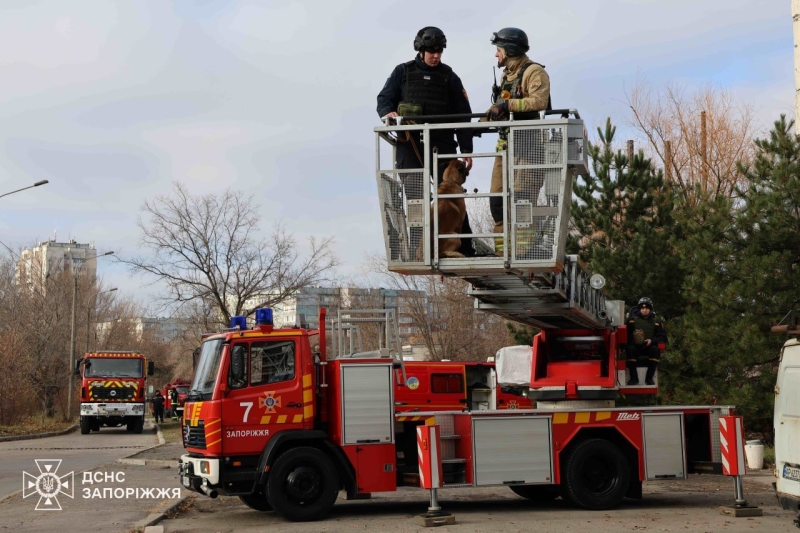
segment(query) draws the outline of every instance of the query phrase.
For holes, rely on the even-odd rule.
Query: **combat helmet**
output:
[[[525,32],[518,28],[508,27],[493,33],[491,44],[503,48],[507,57],[513,57],[525,54],[529,49],[528,37]]]
[[[439,28],[430,26],[420,29],[414,40],[414,50],[420,52],[430,51],[434,49],[442,49],[446,48],[447,39],[444,33]]]

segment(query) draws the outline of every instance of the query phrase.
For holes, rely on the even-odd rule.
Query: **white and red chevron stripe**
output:
[[[443,487],[443,480],[441,456],[440,430],[438,425],[433,425],[429,426],[417,426],[417,437],[420,479],[420,487],[428,489]]]
[[[721,416],[719,419],[723,475],[736,476],[745,475],[746,471],[744,451],[744,442],[743,419],[741,416]]]

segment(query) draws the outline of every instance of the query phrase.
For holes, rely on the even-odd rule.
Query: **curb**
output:
[[[175,510],[189,498],[189,496],[184,496],[171,504],[166,508],[159,512],[150,514],[146,518],[135,523],[132,530],[139,532],[143,532],[146,528],[154,525],[164,519],[167,514]]]
[[[76,430],[80,426],[77,424],[75,424],[64,430],[53,432],[41,433],[37,434],[19,435],[3,437],[0,437],[0,442],[5,442],[25,440],[45,438],[54,436],[58,436],[66,434]]]
[[[116,459],[115,463],[140,466],[152,465],[153,466],[163,466],[172,467],[176,465],[176,461],[162,460],[156,460],[134,459],[127,457]],[[166,442],[160,427],[157,423],[153,423],[159,443],[144,450],[139,451],[132,455],[134,455],[156,448],[165,444]]]

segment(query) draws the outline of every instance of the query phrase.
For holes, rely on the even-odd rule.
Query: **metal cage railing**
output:
[[[511,269],[523,273],[559,272],[563,270],[572,186],[575,176],[587,174],[588,162],[585,127],[576,111],[558,111],[563,116],[538,120],[492,122],[402,123],[376,127],[376,174],[387,262],[390,271],[411,274],[428,274],[439,273],[461,275],[488,273]],[[411,131],[427,147],[433,132],[444,129],[455,130],[462,128],[498,132],[502,127],[508,138],[507,148],[500,152],[464,154],[442,154],[420,149],[424,165],[420,168],[396,168],[397,137]],[[502,190],[498,192],[469,192],[440,194],[438,186],[441,180],[438,171],[440,161],[460,157],[500,159],[502,170]],[[439,200],[463,199],[470,213],[487,208],[493,197],[502,199],[503,232],[442,233],[440,229]],[[477,252],[475,256],[461,257],[443,254],[441,250],[444,239],[472,239]],[[488,191],[489,175],[470,177],[471,183],[485,183]],[[495,246],[502,239],[503,247]]]

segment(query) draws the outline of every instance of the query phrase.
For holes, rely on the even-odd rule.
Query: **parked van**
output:
[[[775,441],[776,491],[781,507],[799,513],[794,523],[800,527],[800,340],[795,336],[800,335],[800,327],[797,323],[800,312],[792,312],[782,321],[781,325],[773,327],[773,332],[784,333],[793,336],[783,345],[775,390],[774,427]]]

